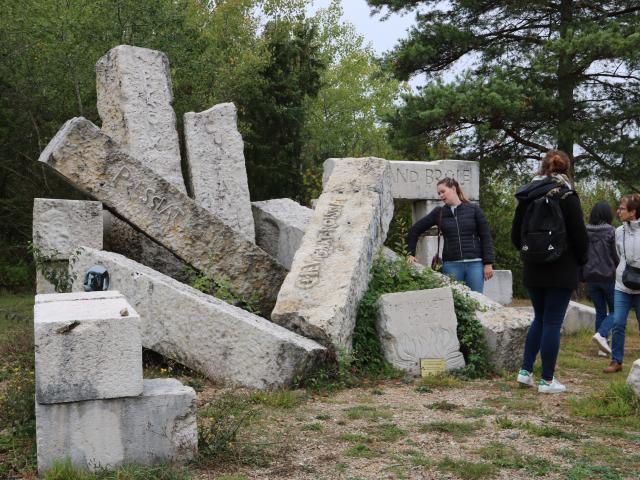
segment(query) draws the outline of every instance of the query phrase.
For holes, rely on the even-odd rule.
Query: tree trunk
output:
[[[558,131],[557,144],[559,149],[567,153],[573,163],[574,159],[573,155],[574,137],[574,91],[576,87],[576,76],[573,70],[574,57],[563,50],[560,51],[558,62],[558,95],[560,107],[558,115]],[[562,0],[560,7],[560,39],[566,39],[573,35],[572,27],[574,6],[572,0]]]

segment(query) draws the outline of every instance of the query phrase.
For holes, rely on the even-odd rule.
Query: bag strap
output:
[[[437,255],[440,255],[440,242],[442,233],[441,228],[442,216],[444,207],[441,207],[439,214],[439,216],[437,226],[438,230],[437,249]]]

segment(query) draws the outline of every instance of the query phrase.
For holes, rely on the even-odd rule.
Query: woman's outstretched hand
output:
[[[415,256],[409,255],[406,258],[407,263],[410,265],[412,265],[416,263],[416,259]]]

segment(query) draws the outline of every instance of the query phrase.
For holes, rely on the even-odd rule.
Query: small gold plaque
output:
[[[445,372],[445,359],[441,358],[424,358],[420,360],[421,376],[423,378],[430,375],[433,375]]]

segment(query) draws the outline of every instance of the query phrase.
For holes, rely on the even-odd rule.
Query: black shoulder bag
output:
[[[623,250],[625,261],[625,268],[622,275],[622,283],[628,288],[632,290],[640,290],[640,268],[629,265],[626,255],[625,234],[624,224],[623,226]]]

